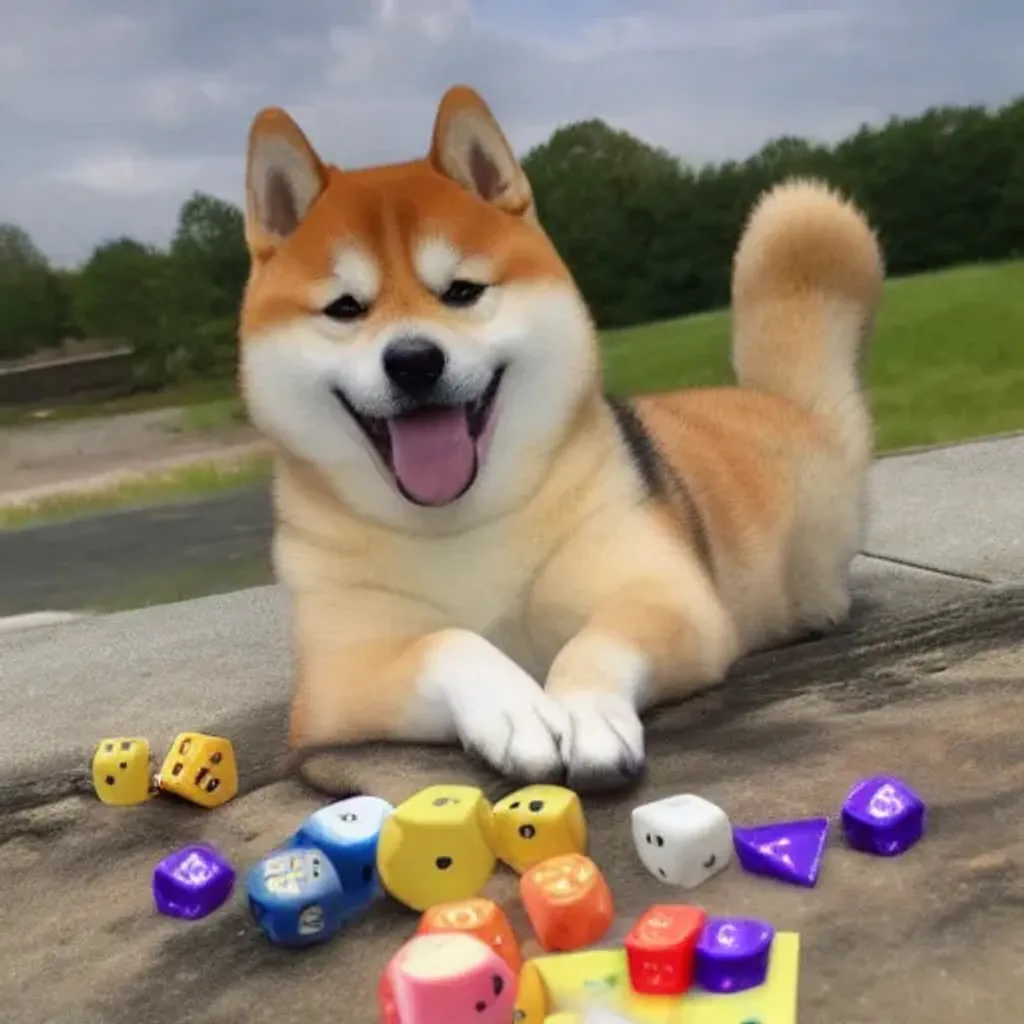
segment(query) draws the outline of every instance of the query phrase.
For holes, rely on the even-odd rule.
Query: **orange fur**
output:
[[[241,316],[240,380],[252,415],[277,448],[275,565],[292,596],[297,673],[289,737],[296,748],[379,739],[462,742],[505,773],[534,779],[566,772],[574,785],[629,779],[643,762],[642,709],[719,682],[738,656],[759,646],[842,620],[849,606],[846,575],[863,529],[872,426],[857,374],[883,281],[878,244],[860,212],[818,182],[787,182],[758,201],[737,251],[734,268],[734,359],[740,386],[647,396],[636,402],[639,427],[620,421],[603,398],[597,337],[570,273],[537,222],[530,187],[489,109],[471,89],[456,86],[442,99],[426,158],[392,166],[345,172],[323,163],[289,116],[274,108],[256,117],[250,137],[247,236],[254,261]],[[410,338],[444,352],[445,422],[470,424],[476,470],[467,489],[424,505],[409,498],[396,445],[422,422],[383,367],[388,353]],[[470,441],[454,439],[421,450],[439,464]],[[479,292],[466,304],[451,290],[466,280]]]

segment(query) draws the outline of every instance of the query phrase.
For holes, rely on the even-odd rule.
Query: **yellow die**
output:
[[[570,1012],[559,1012],[548,1016],[544,1020],[544,1024],[580,1024],[581,1017],[578,1014]]]
[[[471,898],[479,894],[493,873],[496,861],[490,842],[491,808],[482,791],[475,787],[458,785],[427,787],[399,805],[384,821],[377,845],[377,866],[382,885],[395,899],[420,912],[440,903]]]
[[[147,739],[135,737],[106,738],[98,745],[92,761],[92,781],[98,797],[104,803],[121,806],[135,805],[146,801],[151,796],[150,745]]]
[[[160,789],[209,809],[215,808],[231,800],[238,793],[238,775],[235,755],[231,742],[225,738],[196,733],[181,733],[175,739],[165,758],[158,776],[158,785]]]
[[[521,874],[536,864],[556,856],[571,853],[585,853],[587,841],[587,827],[579,797],[572,790],[556,785],[531,785],[517,791],[494,805],[493,828],[495,851],[499,859]]]
[[[547,1021],[551,1006],[546,986],[534,961],[528,959],[522,966],[519,975],[513,1020],[517,1024],[543,1024]]]

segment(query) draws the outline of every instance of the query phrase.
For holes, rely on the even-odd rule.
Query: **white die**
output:
[[[695,888],[726,867],[733,857],[733,832],[728,816],[720,807],[697,795],[684,794],[661,799],[635,808],[632,813],[632,834],[639,858],[650,873],[661,881],[687,889]]]

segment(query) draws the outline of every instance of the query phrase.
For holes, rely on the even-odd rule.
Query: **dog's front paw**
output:
[[[567,773],[567,785],[580,792],[619,789],[630,785],[644,772],[644,728],[632,703],[619,695],[598,692],[580,691],[563,694],[555,698],[568,717],[568,725],[561,735],[560,754]]]
[[[565,712],[530,679],[532,693],[525,688],[503,693],[489,689],[480,695],[485,699],[465,701],[454,714],[460,740],[467,751],[474,752],[505,777],[528,782],[546,781],[560,777],[562,770],[560,743],[563,733],[569,726]]]

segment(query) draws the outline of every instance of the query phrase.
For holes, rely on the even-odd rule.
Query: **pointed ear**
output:
[[[466,86],[454,86],[443,95],[436,117],[429,160],[433,167],[483,199],[510,214],[535,220],[535,212],[531,187],[509,144],[484,100],[472,89]]]
[[[286,112],[278,108],[266,108],[256,115],[249,134],[246,182],[246,239],[252,254],[257,257],[269,255],[293,233],[327,184],[327,171],[303,132]]]

